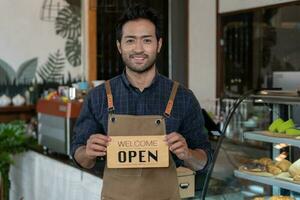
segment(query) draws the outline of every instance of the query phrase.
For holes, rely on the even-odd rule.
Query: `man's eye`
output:
[[[130,44],[134,42],[134,40],[132,39],[128,39],[130,40],[126,40],[126,43]]]
[[[147,43],[151,43],[153,41],[150,39],[144,39],[144,42]]]

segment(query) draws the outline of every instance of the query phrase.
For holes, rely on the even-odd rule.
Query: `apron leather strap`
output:
[[[178,82],[174,81],[170,97],[168,101],[167,106],[165,110],[164,115],[165,117],[169,117],[171,113],[173,107],[174,101],[177,91],[179,84]],[[108,79],[105,83],[106,92],[107,98],[108,108],[109,112],[114,112],[113,98],[109,81]]]
[[[165,108],[164,116],[168,118],[170,115],[173,107],[174,101],[177,91],[179,84],[178,82],[174,81],[171,93],[166,109]]]
[[[110,85],[109,81],[108,79],[105,83],[105,86],[107,98],[108,108],[109,112],[112,112],[110,113],[114,112],[113,98]]]

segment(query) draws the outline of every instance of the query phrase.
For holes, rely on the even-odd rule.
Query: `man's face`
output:
[[[145,19],[139,19],[127,22],[123,25],[121,42],[117,41],[117,45],[118,49],[127,68],[132,71],[138,73],[142,73],[147,71],[154,67],[157,54],[158,54],[161,48],[162,43],[162,39],[157,40],[155,33],[155,28],[154,24],[150,21]]]

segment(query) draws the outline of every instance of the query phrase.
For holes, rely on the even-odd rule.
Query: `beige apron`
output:
[[[169,167],[163,168],[156,168],[120,169],[113,169],[105,167],[101,199],[104,200],[179,200],[178,180],[177,179],[176,167],[171,155],[169,153]],[[141,115],[137,116],[133,115],[120,115],[110,112],[108,122],[108,136],[125,136],[148,135],[165,135],[166,133],[165,117],[158,115]],[[178,82],[174,82],[170,98],[164,115],[168,117],[170,115],[178,86]],[[109,111],[114,111],[113,100],[109,80],[105,84],[108,102]]]

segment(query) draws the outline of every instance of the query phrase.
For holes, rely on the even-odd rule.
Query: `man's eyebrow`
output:
[[[137,36],[129,35],[125,35],[127,36],[124,36],[124,38],[134,38],[134,39],[139,37]],[[155,37],[153,35],[142,35],[141,38]]]
[[[136,38],[136,36],[132,36],[128,35],[129,36],[124,36],[124,38]]]

